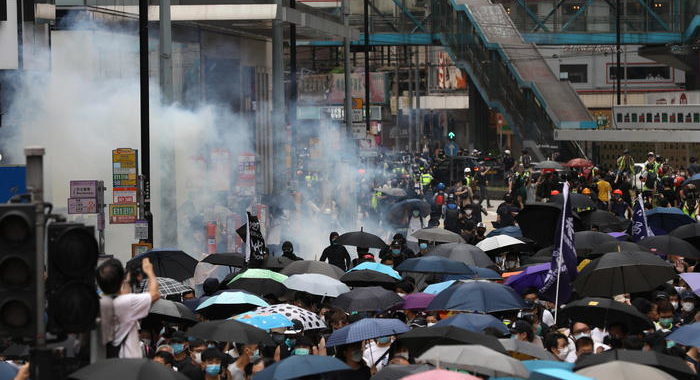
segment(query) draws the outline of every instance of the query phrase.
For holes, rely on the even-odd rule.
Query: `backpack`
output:
[[[435,204],[439,206],[441,206],[445,204],[445,197],[444,193],[442,193],[435,196]]]

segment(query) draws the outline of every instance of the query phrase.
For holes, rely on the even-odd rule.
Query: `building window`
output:
[[[584,64],[561,64],[560,67],[560,73],[567,73],[568,80],[572,83],[587,83],[587,69],[588,65]]]
[[[656,82],[661,81],[671,81],[671,70],[669,66],[639,65],[629,65],[626,68],[621,66],[622,75],[621,79],[623,80]],[[617,79],[617,66],[609,66],[609,80],[612,81]]]

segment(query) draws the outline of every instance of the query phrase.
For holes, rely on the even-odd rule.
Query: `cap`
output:
[[[509,150],[505,150],[504,152],[505,154],[509,154],[512,152]]]
[[[524,333],[529,331],[533,331],[532,325],[528,322],[524,320],[516,320],[510,327],[510,331],[513,333]]]
[[[467,173],[471,172],[471,169],[468,167],[464,169],[464,172]]]
[[[283,333],[286,335],[294,335],[299,334],[303,332],[303,326],[302,322],[297,319],[293,319],[290,321],[294,324],[293,325],[287,328],[287,330]]]
[[[655,155],[654,152],[650,151],[651,152],[648,152],[647,156],[654,156]]]
[[[486,228],[485,224],[482,222],[478,222],[476,226],[478,228]]]
[[[613,194],[623,195],[623,194],[622,190],[618,189],[615,189],[613,192]]]
[[[695,299],[696,295],[691,291],[687,290],[685,290],[680,293],[680,298],[681,300],[686,299]]]
[[[657,291],[652,294],[652,298],[655,300],[661,300],[668,299],[669,297],[668,293],[664,291]]]
[[[591,190],[589,188],[585,188],[582,190],[582,194],[591,194]]]
[[[550,193],[551,196],[559,195],[560,193],[560,191],[556,190],[552,190]]]

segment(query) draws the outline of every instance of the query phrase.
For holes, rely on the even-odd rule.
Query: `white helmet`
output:
[[[509,155],[510,153],[511,155],[511,151],[509,150],[505,150],[504,153]]]
[[[472,170],[468,167],[464,169],[464,173],[470,173],[471,171]]]

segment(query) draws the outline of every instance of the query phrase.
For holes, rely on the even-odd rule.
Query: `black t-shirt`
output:
[[[462,208],[465,214],[465,218],[470,221],[474,222],[475,224],[481,222],[482,220],[482,216],[481,214],[482,208],[479,204],[475,204],[471,203],[473,204],[468,204]]]
[[[515,224],[515,220],[513,214],[519,212],[518,208],[512,205],[506,203],[502,203],[497,209],[497,213],[500,217],[500,223],[499,227],[513,226]]]
[[[625,214],[628,207],[629,207],[627,203],[623,200],[619,201],[614,201],[610,202],[610,207],[612,212],[617,216],[621,218],[626,218]]]
[[[347,271],[350,263],[350,256],[347,250],[344,246],[332,244],[325,248],[321,256],[320,261],[324,261],[327,259],[329,263],[338,267],[344,271]]]
[[[363,364],[362,366],[356,369],[351,369],[340,371],[330,373],[323,376],[323,379],[328,380],[367,380],[371,378],[371,373],[369,367]]]
[[[204,380],[204,374],[200,366],[193,362],[193,361],[188,355],[181,361],[175,361],[174,367],[178,369],[178,372],[184,375],[191,380]]]

